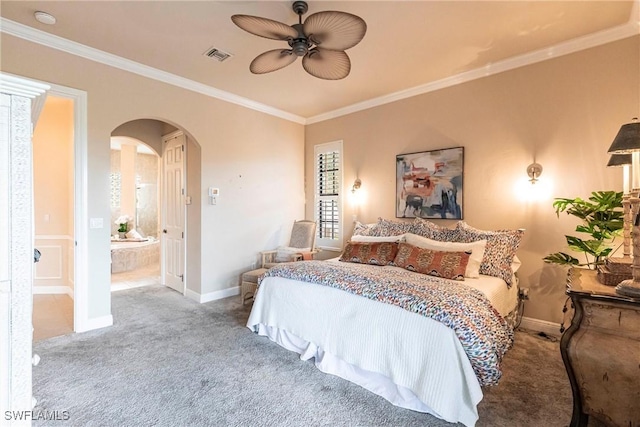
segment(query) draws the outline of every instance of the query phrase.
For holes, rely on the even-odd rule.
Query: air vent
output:
[[[208,49],[204,54],[206,56],[217,60],[220,62],[222,62],[232,57],[232,55],[231,54],[212,47],[212,48]]]

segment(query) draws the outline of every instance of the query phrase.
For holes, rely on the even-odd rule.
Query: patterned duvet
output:
[[[500,361],[513,342],[513,331],[491,305],[488,299],[479,291],[469,287],[460,282],[424,275],[402,270],[353,264],[346,265],[339,263],[315,261],[280,264],[267,271],[265,277],[273,276],[302,281],[335,288],[373,300],[397,306],[406,310],[435,320],[452,329],[459,340],[468,358],[481,386],[497,384],[501,376]]]

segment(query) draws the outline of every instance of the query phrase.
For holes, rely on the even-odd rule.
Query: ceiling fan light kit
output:
[[[346,12],[332,11],[327,11],[315,13],[309,16],[302,23],[302,15],[308,11],[307,2],[298,0],[293,3],[292,8],[299,18],[299,22],[290,26],[271,19],[246,15],[234,15],[230,18],[240,28],[252,34],[269,39],[284,41],[288,43],[290,49],[276,49],[265,52],[257,56],[250,65],[250,71],[255,74],[262,74],[271,72],[281,69],[294,62],[298,57],[302,57],[303,68],[314,77],[329,80],[337,80],[345,78],[349,74],[351,67],[350,59],[344,51],[358,44],[363,38],[366,32],[366,22],[361,18]]]

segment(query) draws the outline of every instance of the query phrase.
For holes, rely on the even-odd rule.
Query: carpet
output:
[[[436,427],[453,425],[429,415],[395,407],[383,399],[354,384],[319,371],[311,361],[301,361],[298,356],[255,334],[245,327],[251,305],[242,306],[238,296],[203,304],[196,303],[165,287],[157,285],[112,293],[113,327],[48,339],[34,344],[34,352],[41,356],[41,363],[33,369],[33,394],[39,400],[35,410],[66,415],[67,420],[35,420],[34,426],[431,426]],[[517,331],[514,345],[503,360],[503,378],[498,386],[483,389],[484,397],[478,408],[480,417],[477,426],[566,426],[570,423],[572,404],[570,386],[561,360],[558,343],[524,331]]]

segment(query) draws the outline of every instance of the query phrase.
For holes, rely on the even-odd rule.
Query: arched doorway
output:
[[[160,284],[167,285],[186,295],[191,290],[200,288],[200,205],[201,201],[200,166],[200,147],[193,137],[185,130],[164,120],[148,119],[138,119],[119,125],[111,134],[112,140],[121,138],[143,144],[159,155],[158,206],[157,236],[160,255]],[[177,161],[181,163],[180,180],[173,179],[177,171],[167,172],[169,167],[174,167]],[[132,225],[139,226],[142,220],[137,215],[132,221]],[[155,282],[152,276],[142,280],[141,284]],[[122,211],[118,214],[128,214]],[[179,211],[181,215],[174,215]]]

